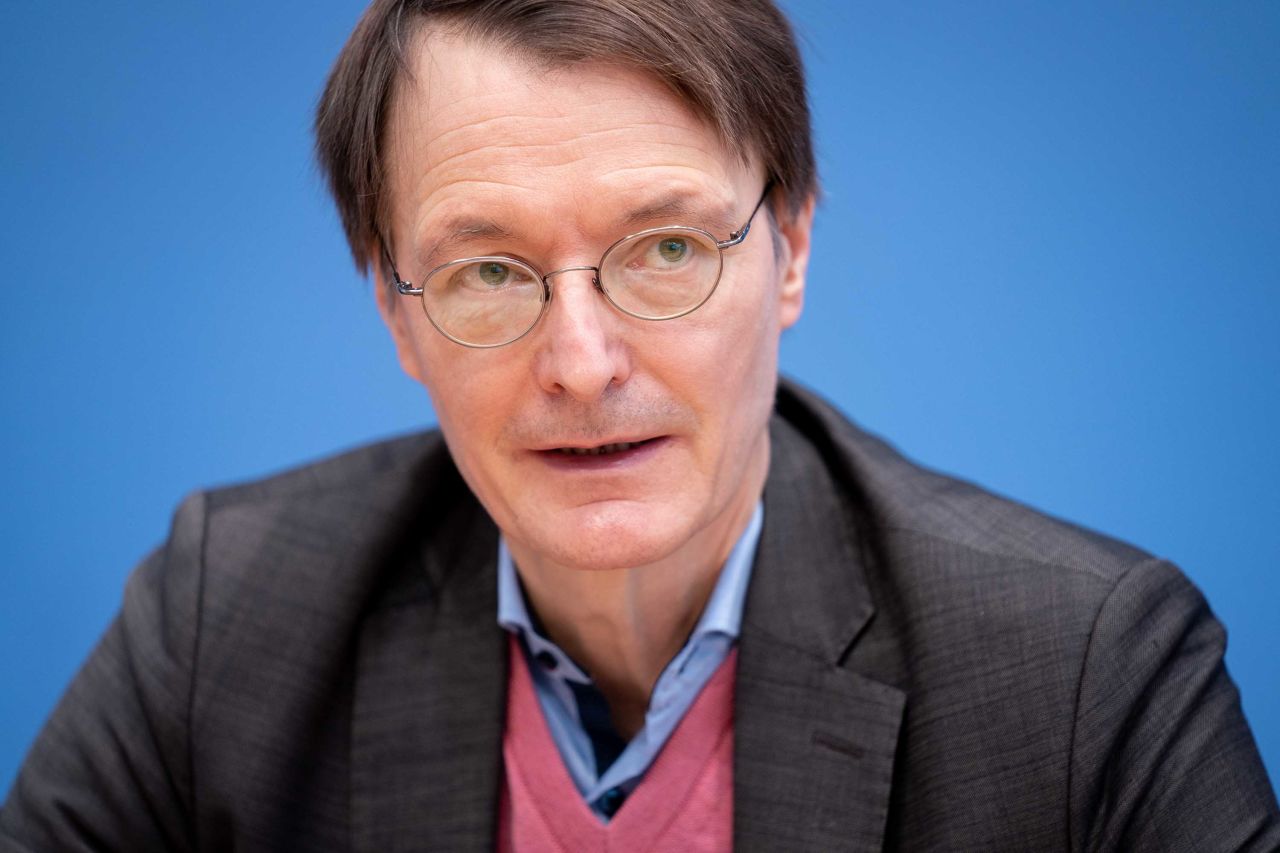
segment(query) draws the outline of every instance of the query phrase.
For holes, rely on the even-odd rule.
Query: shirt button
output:
[[[620,808],[625,799],[625,795],[620,788],[614,787],[605,792],[600,798],[598,802],[599,808],[607,817],[612,818]]]
[[[554,671],[557,667],[557,661],[554,655],[550,652],[546,650],[542,650],[536,653],[535,658],[538,664],[548,671]]]

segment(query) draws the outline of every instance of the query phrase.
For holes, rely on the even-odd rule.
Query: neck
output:
[[[628,739],[642,726],[652,690],[661,672],[685,643],[706,605],[728,555],[748,524],[760,496],[768,466],[767,443],[762,461],[753,467],[746,489],[694,538],[660,561],[633,568],[593,571],[556,565],[509,542],[530,607],[537,614],[548,637],[586,669],[609,703],[615,728]]]

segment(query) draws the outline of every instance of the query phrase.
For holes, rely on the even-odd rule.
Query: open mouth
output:
[[[613,468],[646,458],[662,446],[668,437],[663,435],[634,441],[612,442],[591,447],[583,446],[564,446],[541,451],[542,458],[567,470],[582,470],[600,468]]]
[[[561,455],[572,456],[597,456],[608,455],[625,451],[648,444],[655,439],[646,439],[641,441],[613,443],[594,447],[566,447],[556,448],[553,452]]]

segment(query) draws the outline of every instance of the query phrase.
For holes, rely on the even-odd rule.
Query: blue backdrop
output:
[[[783,367],[836,400],[852,416],[920,460],[1173,558],[1199,583],[1230,630],[1228,661],[1273,778],[1280,772],[1280,621],[1278,615],[1280,424],[1280,6],[1274,3],[1089,5],[1015,2],[875,5],[789,1],[808,55],[824,186],[806,316],[784,342]],[[153,2],[0,5],[0,87],[4,301],[0,352],[0,794],[56,698],[116,609],[127,571],[164,536],[172,507],[186,491],[260,474],[432,421],[425,394],[399,373],[366,285],[355,274],[309,153],[311,106],[363,3]]]

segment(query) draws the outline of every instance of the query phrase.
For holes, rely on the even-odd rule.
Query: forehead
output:
[[[661,200],[684,198],[692,208],[732,208],[740,186],[751,183],[754,169],[726,147],[714,130],[654,77],[597,62],[550,69],[540,67],[501,44],[432,29],[417,37],[408,55],[410,73],[397,88],[386,138],[392,227],[413,239],[439,222],[472,214],[478,206],[515,219],[535,209],[539,216],[598,220],[620,204],[633,208],[661,206]]]

